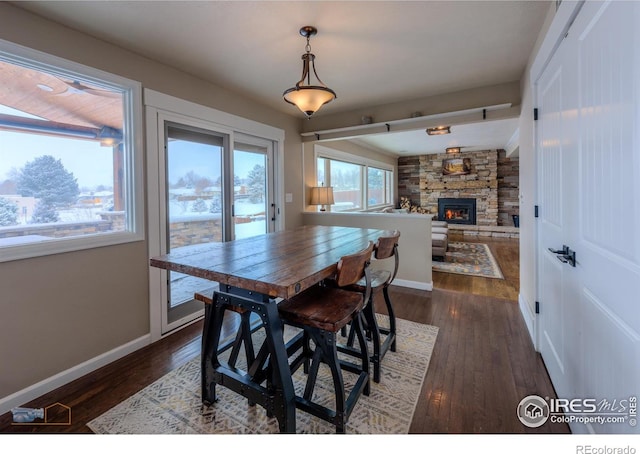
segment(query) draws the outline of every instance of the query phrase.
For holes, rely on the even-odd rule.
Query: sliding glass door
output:
[[[266,233],[274,230],[276,210],[273,198],[273,180],[272,176],[273,168],[273,147],[270,141],[253,137],[236,134],[233,155],[234,182],[233,201],[233,216],[234,238],[239,239]]]
[[[284,203],[284,188],[282,180],[274,178],[275,172],[282,176],[283,130],[149,90],[145,90],[147,192],[146,197],[148,252],[150,257],[168,254],[179,254],[190,249],[207,249],[211,243],[230,241],[270,232],[285,227],[276,202]],[[217,283],[150,266],[149,275],[150,325],[151,340],[155,341],[183,326],[196,321],[204,315],[203,304],[194,300],[194,292],[212,292]]]
[[[166,253],[175,252],[191,248],[195,248],[208,243],[225,241],[225,215],[223,199],[223,160],[229,139],[227,135],[185,125],[165,122],[166,175],[165,179],[166,225]],[[167,328],[178,326],[201,315],[203,308],[202,303],[193,299],[194,292],[210,289],[214,284],[206,280],[175,272],[168,272],[167,280],[168,292],[166,322]]]
[[[205,247],[207,243],[229,241],[275,231],[276,208],[274,199],[273,180],[274,165],[272,141],[229,131],[198,121],[192,121],[167,114],[158,118],[158,186],[160,191],[158,217],[162,226],[159,231],[160,254],[176,253]],[[163,303],[160,313],[162,335],[195,320],[204,314],[203,303],[194,299],[194,292],[212,293],[216,283],[173,271],[163,271],[158,280],[164,288],[159,292]]]

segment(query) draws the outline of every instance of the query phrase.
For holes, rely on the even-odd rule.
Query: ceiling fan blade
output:
[[[95,88],[85,85],[80,82],[76,80],[70,81],[61,79],[68,87],[67,91],[62,95],[67,95],[75,93],[86,93],[98,96],[113,98],[119,98],[121,94],[113,91]]]

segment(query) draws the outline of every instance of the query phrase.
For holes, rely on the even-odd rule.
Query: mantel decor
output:
[[[471,171],[471,158],[454,158],[452,159],[444,159],[442,167],[443,175],[468,175]]]

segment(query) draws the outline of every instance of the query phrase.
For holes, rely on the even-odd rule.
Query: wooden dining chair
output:
[[[368,338],[372,340],[373,353],[370,358],[374,372],[373,376],[374,382],[379,383],[381,375],[381,363],[388,350],[396,352],[396,318],[388,291],[388,287],[396,277],[399,265],[398,242],[400,235],[399,230],[394,230],[388,235],[380,237],[377,241],[374,248],[374,256],[377,260],[394,259],[393,269],[376,269],[371,271],[370,292],[364,279],[349,287],[349,290],[359,291],[364,294],[369,291],[370,299],[363,311],[365,320],[365,328]],[[382,292],[388,314],[389,324],[388,328],[379,326],[375,314],[375,299]],[[354,342],[354,330],[350,331],[347,345],[352,346]],[[381,342],[381,334],[387,336]]]
[[[304,329],[304,342],[295,361],[292,361],[292,374],[302,364],[308,374],[303,396],[296,396],[296,408],[325,420],[335,425],[337,433],[345,433],[348,419],[361,394],[369,395],[369,358],[362,320],[362,309],[369,299],[370,278],[369,273],[369,265],[374,245],[370,241],[368,247],[355,254],[344,256],[339,260],[333,286],[319,284],[289,299],[279,303],[278,308],[283,323]],[[330,408],[312,400],[320,363],[328,365],[331,371],[335,398],[335,408]],[[358,343],[359,349],[351,348],[350,355],[359,359],[360,365],[339,358],[335,334],[350,322]],[[342,370],[357,374],[357,378],[347,397],[343,379]],[[344,289],[359,282],[363,282],[364,293],[351,291]]]

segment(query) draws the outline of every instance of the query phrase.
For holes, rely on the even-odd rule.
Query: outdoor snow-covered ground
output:
[[[235,201],[235,215],[245,217],[253,217],[251,222],[235,224],[235,229],[236,239],[244,238],[260,234],[265,233],[266,229],[265,203],[252,203],[245,199],[240,199]],[[184,220],[185,218],[196,219],[199,217],[209,217],[213,214],[209,210],[197,212],[193,208],[197,206],[195,201],[184,202],[174,201],[170,201],[169,208],[171,221]]]
[[[75,208],[63,210],[59,210],[58,213],[61,222],[78,222],[94,220],[100,220],[101,218],[98,213],[105,211],[102,207],[97,208]]]
[[[184,302],[191,300],[195,291],[200,291],[211,287],[212,283],[207,280],[172,272],[171,275],[171,287],[170,306],[174,307]],[[255,216],[254,221],[237,224],[235,224],[235,235],[236,239],[246,238],[262,234],[266,232],[266,219],[265,215]],[[253,204],[248,203],[238,203],[236,206],[236,214],[242,216],[249,216],[260,213],[264,210],[264,204]],[[212,213],[185,213],[184,217],[212,216]],[[186,246],[186,248],[197,247],[201,245]]]

